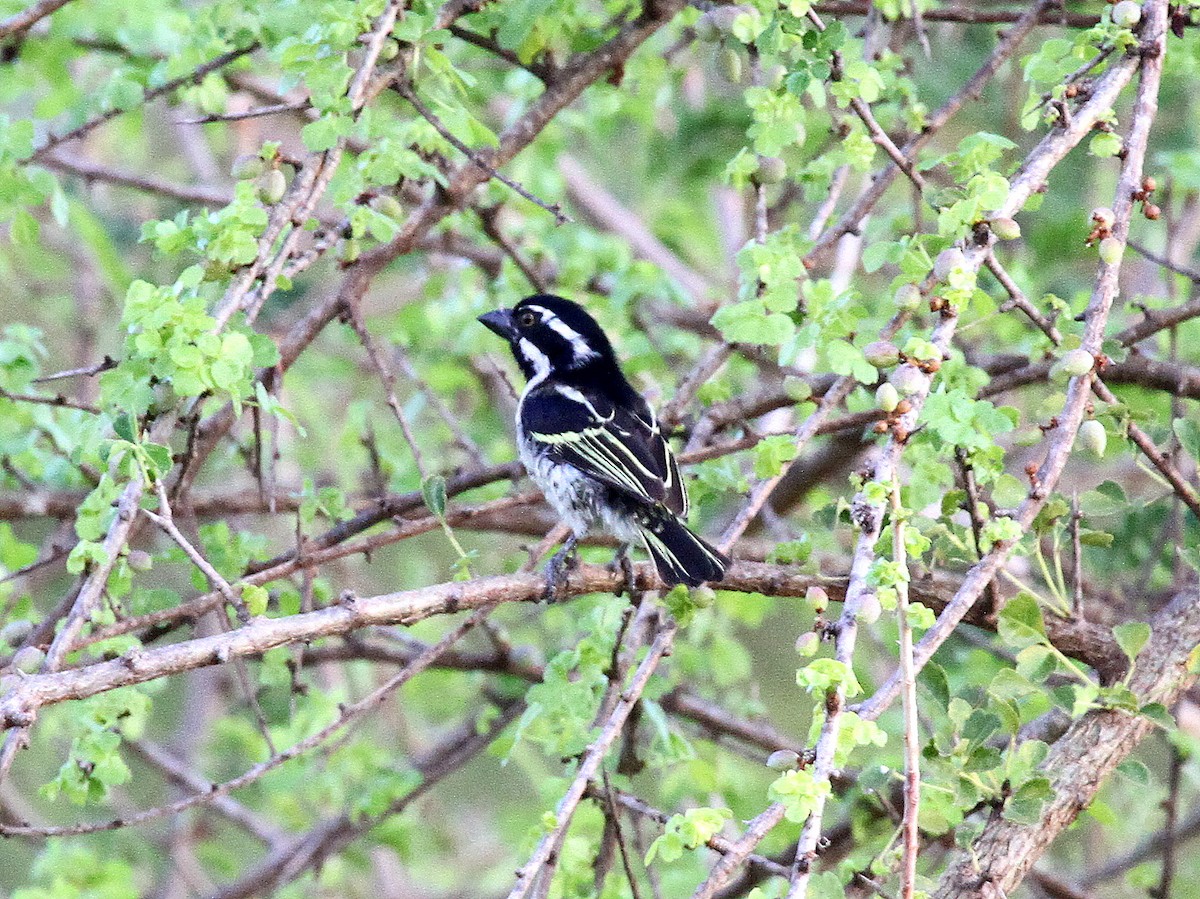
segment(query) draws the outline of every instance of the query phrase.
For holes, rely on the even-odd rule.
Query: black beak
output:
[[[512,341],[516,339],[516,330],[512,318],[512,313],[510,309],[499,309],[477,317],[479,321],[495,334],[507,340]]]

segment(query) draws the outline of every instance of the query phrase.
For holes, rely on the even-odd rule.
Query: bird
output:
[[[522,464],[571,533],[547,567],[547,597],[555,598],[564,568],[573,560],[577,542],[595,530],[607,531],[621,542],[618,558],[633,584],[627,549],[637,542],[645,547],[661,580],[670,585],[685,584],[692,587],[721,579],[731,560],[687,527],[688,497],[678,464],[652,408],[625,378],[609,339],[594,318],[577,302],[545,293],[528,296],[510,309],[502,308],[480,315],[478,321],[507,342],[526,380],[516,412],[517,445]]]

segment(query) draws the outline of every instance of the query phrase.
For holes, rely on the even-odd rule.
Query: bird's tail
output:
[[[683,583],[692,586],[721,579],[730,562],[729,558],[694,533],[670,512],[654,510],[639,526],[643,541],[661,579],[670,585]]]

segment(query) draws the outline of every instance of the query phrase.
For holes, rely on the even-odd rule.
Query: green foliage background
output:
[[[0,363],[0,575],[52,556],[52,563],[0,583],[3,622],[43,622],[107,555],[101,545],[131,478],[166,478],[191,445],[190,428],[229,407],[237,422],[198,471],[190,501],[214,513],[176,511],[205,557],[228,582],[389,495],[437,490],[437,479],[512,460],[512,364],[474,317],[533,292],[520,258],[555,292],[583,301],[610,332],[633,382],[661,407],[700,357],[722,339],[738,349],[685,407],[680,445],[707,411],[743,397],[783,396],[772,419],[742,415],[713,441],[777,432],[756,446],[688,466],[695,528],[719,534],[757,480],[778,474],[797,454],[787,430],[815,408],[810,394],[834,373],[859,379],[841,414],[873,410],[879,371],[864,352],[897,311],[894,297],[1003,204],[1015,166],[1048,130],[1064,79],[1105,49],[1099,72],[1136,41],[1098,2],[1068,3],[1070,13],[1100,17],[1094,27],[1039,26],[987,87],[920,153],[924,200],[900,177],[846,247],[808,259],[816,210],[836,190],[836,219],[888,160],[848,104],[861,100],[900,146],[993,52],[998,26],[937,20],[940,4],[919,0],[932,51],[924,56],[908,3],[876,2],[871,17],[827,12],[817,30],[804,2],[685,7],[607,78],[598,79],[501,170],[533,194],[570,212],[567,225],[493,178],[372,281],[356,312],[397,372],[396,404],[417,437],[415,456],[346,310],[276,379],[280,343],[366,259],[398,238],[464,154],[397,92],[382,90],[358,113],[346,95],[383,2],[78,0],[7,42],[0,74],[0,276],[5,281]],[[1200,444],[1195,389],[1119,374],[1140,355],[1194,374],[1200,355],[1194,319],[1130,348],[1107,342],[1119,404],[1092,406],[1108,442],[1099,459],[1079,449],[1032,533],[1008,531],[1066,381],[1042,376],[998,396],[986,389],[1002,370],[1054,359],[1078,346],[1098,261],[1090,210],[1112,205],[1130,102],[1127,90],[1110,121],[1057,167],[995,252],[1027,297],[1061,329],[1061,348],[1014,310],[996,278],[950,267],[938,289],[962,320],[902,461],[913,583],[961,574],[993,540],[1019,540],[998,633],[966,626],[922,675],[923,830],[963,846],[995,807],[1035,821],[1048,783],[1034,771],[1046,745],[1014,734],[1056,705],[1071,715],[1129,699],[1051,645],[1041,621],[1072,606],[1071,501],[1081,507],[1085,612],[1136,657],[1142,621],[1195,576],[1200,527],[1125,436],[1131,421],[1142,427],[1194,486]],[[464,663],[423,672],[348,732],[232,795],[286,842],[337,816],[374,827],[271,889],[277,896],[501,896],[541,835],[590,740],[627,598],[602,593],[554,605],[506,604],[462,643]],[[625,821],[643,895],[688,896],[713,862],[702,843],[718,830],[733,836],[773,798],[790,812],[757,851],[786,852],[822,783],[767,768],[764,742],[718,734],[670,701],[683,692],[802,749],[826,688],[855,680],[866,697],[895,670],[897,627],[890,613],[864,627],[853,673],[796,656],[792,643],[817,620],[802,600],[723,590],[661,599],[684,625],[672,655],[650,684],[628,746],[645,764],[635,775],[608,760],[612,782],[677,819]],[[63,825],[125,816],[183,795],[129,744],[161,743],[207,781],[230,780],[273,752],[228,664],[43,709],[0,793],[1,820]],[[598,48],[641,11],[621,1],[498,0],[438,28],[438,4],[405,3],[380,65],[401,61],[419,97],[457,142],[484,152],[546,90],[537,73]],[[205,808],[100,834],[0,840],[0,891],[22,899],[219,894],[273,848]],[[338,601],[515,571],[554,518],[530,500],[509,513],[421,534],[241,593],[252,614],[282,617]],[[441,618],[273,651],[247,662],[247,676],[276,749],[309,735],[392,674],[413,640],[436,642],[450,625]],[[799,573],[845,575],[856,536],[849,503],[864,482],[854,465],[877,437],[869,425],[807,447],[773,514],[734,551]],[[1183,815],[1195,797],[1194,732],[1170,724],[1147,740],[1040,867],[1069,882],[1157,832],[1169,789]],[[839,897],[858,870],[895,889],[896,829],[887,797],[903,767],[899,708],[844,730],[850,785],[831,799],[826,828],[843,836],[809,893]],[[1161,217],[1134,216],[1130,239],[1196,269],[1200,30],[1171,39],[1147,165]],[[210,587],[180,548],[152,527],[142,527],[116,564],[86,633],[181,604]],[[275,277],[220,328],[228,293],[263,251],[258,241],[276,206],[270,170],[293,189],[317,155],[346,147],[322,199],[296,222],[313,264]],[[1110,334],[1188,300],[1196,282],[1128,251]],[[549,896],[595,896],[594,862],[606,824],[599,803],[584,802],[571,825]],[[519,700],[523,708],[483,751],[394,815],[387,810],[423,783],[418,763],[449,734],[483,732]],[[159,633],[143,629],[77,649],[67,666],[221,630],[212,615]],[[911,359],[932,359],[927,295],[892,342]],[[1160,882],[1154,858],[1093,887],[1095,896],[1126,896]],[[886,613],[907,573],[888,568],[889,533],[872,576]],[[973,534],[957,460],[968,460],[982,493],[982,537]],[[1199,895],[1200,863],[1180,845],[1174,896]],[[509,495],[508,479],[450,497],[447,513]],[[17,684],[21,637],[1,650],[3,692]],[[114,361],[97,376],[39,384],[38,375]],[[191,123],[273,103],[291,106],[268,117]],[[598,889],[604,898],[632,895],[618,862]],[[934,850],[921,858],[922,885],[931,887],[947,860]],[[254,49],[193,81],[198,66],[245,47]],[[107,120],[80,139],[40,148],[100,116]],[[596,212],[602,192],[624,208],[615,224]],[[470,658],[512,651],[507,666],[470,665]],[[147,104],[143,97],[176,77],[186,83]],[[768,877],[757,896],[780,896],[787,883]],[[493,51],[475,46],[454,29],[488,37]],[[612,549],[597,546],[584,559],[606,563]],[[770,211],[756,238],[758,195]],[[914,609],[918,635],[933,616]]]

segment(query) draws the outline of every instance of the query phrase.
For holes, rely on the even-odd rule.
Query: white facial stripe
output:
[[[531,305],[526,308],[539,313],[543,323],[570,343],[575,361],[580,362],[598,355],[598,353],[589,346],[583,337],[549,309],[538,305]]]
[[[518,343],[518,347],[523,357],[534,370],[534,376],[529,379],[525,392],[528,393],[529,389],[541,383],[549,375],[551,366],[550,359],[528,339],[521,338]]]

